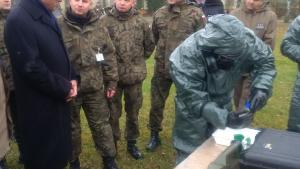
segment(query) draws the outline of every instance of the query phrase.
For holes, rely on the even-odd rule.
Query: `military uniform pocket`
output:
[[[103,86],[103,77],[101,68],[93,67],[95,68],[86,68],[86,70],[80,72],[81,82],[80,86],[79,87],[79,91],[84,92],[89,92],[96,91],[100,90]]]
[[[128,67],[121,66],[119,70],[119,79],[120,77],[119,83],[126,85],[130,85],[138,83],[142,81],[146,78],[147,71],[145,66],[140,66]]]
[[[137,26],[133,29],[136,30],[132,33],[134,33],[135,41],[135,43],[140,46],[143,45],[144,38],[144,34],[143,29],[141,26]]]

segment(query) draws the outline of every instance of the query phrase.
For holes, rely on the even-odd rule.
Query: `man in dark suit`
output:
[[[70,157],[71,148],[70,123],[70,112],[68,102],[74,98],[77,94],[77,83],[75,74],[71,68],[62,38],[60,29],[58,26],[55,18],[51,12],[55,9],[61,0],[22,0],[16,8],[12,10],[7,19],[5,33],[5,41],[11,60],[16,91],[17,108],[18,118],[17,120],[20,125],[20,135],[24,159],[25,169],[61,169],[65,167]]]

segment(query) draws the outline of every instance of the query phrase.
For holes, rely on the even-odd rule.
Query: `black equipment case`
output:
[[[240,169],[300,169],[300,134],[295,132],[283,131],[271,129],[263,129],[256,137],[255,143],[248,149],[241,154],[240,165]]]

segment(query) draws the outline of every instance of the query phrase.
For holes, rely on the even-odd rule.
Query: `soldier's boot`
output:
[[[0,160],[0,169],[9,169],[6,165],[5,159],[1,159],[3,160]]]
[[[132,157],[137,160],[142,159],[143,157],[142,153],[140,151],[136,145],[136,140],[131,140],[127,142],[127,150]]]
[[[70,169],[80,169],[80,162],[78,157],[75,161],[70,162]]]
[[[161,145],[161,141],[159,136],[159,132],[157,131],[151,131],[151,134],[149,142],[147,146],[146,147],[147,150],[151,151],[155,151],[156,148],[160,145]]]
[[[104,169],[119,169],[116,162],[115,157],[102,157],[103,159],[103,163]]]

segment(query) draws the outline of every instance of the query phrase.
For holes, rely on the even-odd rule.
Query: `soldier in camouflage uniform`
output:
[[[11,1],[8,1],[0,0],[0,52],[0,169],[8,169],[6,162],[5,157],[10,148],[9,145],[9,137],[7,121],[7,105],[5,87],[3,75],[6,76],[3,71],[7,67],[7,63],[2,64],[5,60],[6,62],[10,59],[8,59],[8,55],[4,42],[3,34],[4,26],[7,14],[11,7]]]
[[[3,72],[3,76],[5,92],[6,96],[9,97],[11,91],[14,91],[14,88],[12,74],[12,70],[8,53],[5,45],[4,38],[4,27],[6,22],[6,18],[10,10],[10,6],[9,9],[3,9],[2,5],[2,1],[4,1],[5,0],[0,0],[0,54],[1,68]],[[7,107],[9,107],[8,105]]]
[[[122,95],[124,94],[126,117],[126,123],[125,138],[127,141],[127,149],[134,159],[141,159],[142,155],[136,146],[136,141],[139,136],[139,130],[138,119],[139,111],[142,105],[143,98],[142,91],[142,83],[145,78],[147,73],[146,68],[146,59],[148,59],[152,53],[155,47],[152,35],[148,24],[138,13],[134,8],[135,0],[115,0],[115,5],[111,8],[106,8],[106,14],[101,19],[108,29],[111,37],[116,48],[119,73],[119,79],[116,96],[114,97],[111,103],[111,122],[116,143],[120,138],[119,118],[121,117],[122,107]]]
[[[7,102],[6,108],[8,119],[8,123],[9,133],[10,137],[15,137],[17,144],[19,148],[19,162],[23,164],[23,154],[21,149],[20,136],[20,128],[17,123],[17,117],[16,106],[17,108],[15,97],[15,89],[14,85],[13,78],[12,68],[7,50],[4,41],[4,27],[6,20],[6,18],[10,10],[11,6],[11,1],[0,0],[0,9],[1,7],[0,14],[0,60],[2,63],[3,75],[5,91]],[[3,6],[8,6],[9,3],[9,7],[5,7]]]
[[[81,150],[81,138],[80,115],[81,108],[83,108],[92,133],[92,135],[96,148],[102,156],[105,169],[113,169],[117,168],[115,161],[116,151],[113,139],[112,129],[109,120],[110,115],[107,102],[107,98],[110,99],[114,96],[118,80],[117,63],[115,53],[115,49],[106,28],[104,28],[100,22],[99,17],[91,8],[92,0],[69,0],[70,7],[66,12],[63,18],[59,18],[59,23],[61,27],[66,48],[68,51],[70,60],[74,68],[80,75],[81,81],[78,90],[78,96],[72,103],[71,116],[72,142],[73,150],[70,168],[75,169],[80,168],[79,157]]]
[[[2,75],[2,70],[0,66],[0,169],[7,169],[5,157],[10,148],[9,143],[8,129],[7,122],[6,103],[6,99],[4,87]],[[1,65],[1,60],[0,63]]]
[[[97,14],[101,16],[103,11],[103,7],[101,3],[101,0],[97,0],[95,1],[95,5],[94,9],[96,13]]]
[[[168,97],[170,88],[173,82],[172,81],[169,72],[169,57],[175,48],[189,36],[204,26],[204,22],[202,16],[202,11],[197,7],[187,3],[183,0],[167,0],[168,4],[164,6],[156,11],[153,17],[152,31],[153,31],[156,47],[155,60],[154,75],[151,82],[151,107],[149,121],[149,127],[151,131],[151,136],[147,149],[153,152],[160,143],[159,133],[162,129],[161,125],[163,118],[163,111],[167,97]]]
[[[249,0],[244,0],[241,7],[232,11],[231,14],[236,17],[241,21],[242,21],[245,26],[254,31],[255,35],[259,38],[273,49],[274,49],[275,45],[276,34],[277,24],[277,17],[270,7],[270,0],[255,0],[257,1]],[[237,111],[245,111],[245,105],[250,96],[251,81],[249,73],[245,73],[237,83],[234,92],[234,101],[235,107]]]

